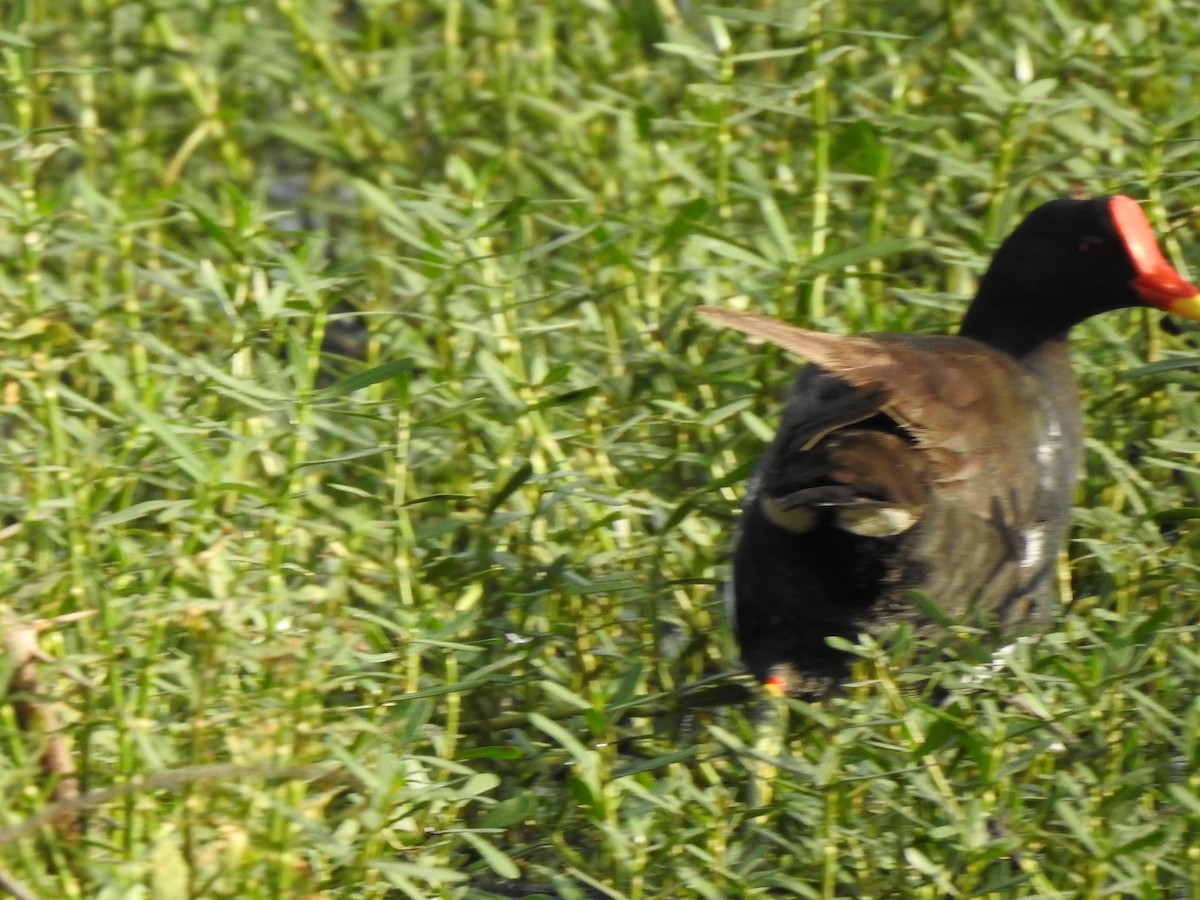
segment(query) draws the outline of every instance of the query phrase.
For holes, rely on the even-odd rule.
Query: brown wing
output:
[[[880,335],[838,336],[809,331],[758,315],[702,306],[697,312],[709,320],[766,341],[801,356],[848,384],[883,394],[882,409],[916,439],[926,458],[932,484],[956,497],[959,502],[983,516],[991,516],[993,502],[1002,484],[1025,496],[1036,496],[1037,490],[1020,491],[1018,483],[1025,477],[1037,479],[1036,455],[1045,424],[1044,389],[1035,377],[1012,358],[977,341],[959,337]]]
[[[907,457],[882,434],[871,445],[860,438],[848,449],[843,468],[848,472],[861,462],[859,485],[892,471],[882,454],[908,468],[894,477],[898,490],[918,476],[926,501],[919,509],[922,527],[907,537],[897,582],[926,589],[949,610],[960,611],[973,599],[1001,611],[1005,620],[1015,620],[1046,600],[1053,557],[1065,523],[1065,496],[1072,466],[1062,461],[1062,426],[1039,378],[1012,358],[981,343],[960,337],[879,335],[837,336],[808,331],[766,317],[704,306],[697,311],[707,319],[798,354],[837,379],[879,398],[879,408],[915,440]],[[826,444],[826,458],[837,452],[837,433]]]

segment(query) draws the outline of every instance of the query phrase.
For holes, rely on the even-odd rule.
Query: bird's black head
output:
[[[1035,209],[1000,246],[981,282],[979,290],[964,319],[960,333],[1020,358],[1045,341],[1063,338],[1071,327],[1096,313],[1147,304],[1189,318],[1200,318],[1200,289],[1181,277],[1162,255],[1149,224],[1137,203],[1128,197],[1116,196],[1085,200],[1056,199]]]

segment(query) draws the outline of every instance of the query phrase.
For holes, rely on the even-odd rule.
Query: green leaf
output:
[[[497,491],[492,496],[485,509],[485,514],[490,517],[500,506],[529,480],[533,473],[532,463],[525,461],[513,471]]]
[[[520,824],[533,815],[537,807],[533,797],[523,794],[502,800],[489,808],[485,814],[480,818],[478,825],[479,829],[505,829]]]
[[[462,837],[480,856],[492,871],[502,878],[513,879],[520,877],[520,869],[510,857],[481,835],[469,831],[462,833]]]
[[[395,379],[411,372],[415,366],[412,358],[399,358],[378,365],[340,380],[332,385],[323,389],[323,393],[330,395],[343,395],[378,383]]]

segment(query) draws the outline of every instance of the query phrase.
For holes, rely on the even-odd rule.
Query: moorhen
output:
[[[825,642],[832,635],[852,640],[900,620],[926,625],[910,590],[921,590],[952,619],[982,612],[1003,630],[1044,618],[1055,603],[1055,561],[1066,530],[1081,455],[1082,417],[1067,342],[1069,328],[1097,313],[1144,304],[1195,319],[1200,318],[1200,289],[1180,276],[1163,256],[1139,204],[1124,195],[1094,199],[1051,201],[1033,211],[998,249],[956,336],[873,334],[847,337],[816,333],[757,315],[710,307],[698,309],[706,319],[777,345],[809,360],[790,389],[779,430],[750,483],[733,560],[732,615],[745,666],[763,683],[779,692],[810,697],[827,694],[847,673],[847,656]]]

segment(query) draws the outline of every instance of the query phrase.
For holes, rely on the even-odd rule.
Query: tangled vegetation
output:
[[[690,313],[699,304],[740,306],[830,331],[953,329],[993,248],[1027,209],[1054,195],[1123,192],[1141,199],[1179,270],[1199,265],[1200,23],[1185,3],[761,2],[715,8],[667,0],[214,1],[24,0],[0,12],[0,609],[6,654],[0,660],[0,884],[19,896],[124,898],[913,896],[1180,897],[1200,891],[1199,407],[1196,342],[1143,311],[1107,315],[1076,331],[1090,439],[1063,583],[1069,602],[1050,632],[991,667],[988,637],[959,632],[932,654],[901,633],[889,648],[863,647],[856,685],[823,705],[772,703],[740,675],[720,596],[738,502],[796,360],[708,328]]]

